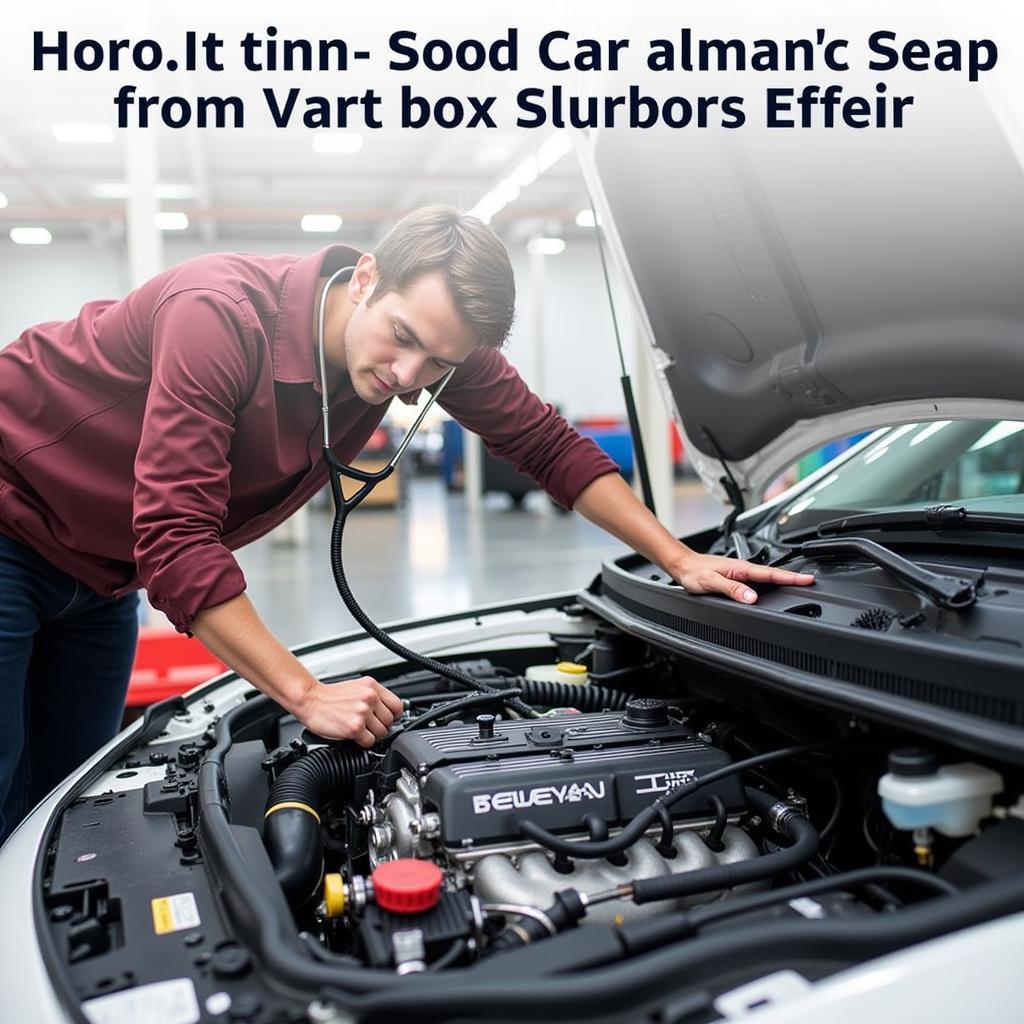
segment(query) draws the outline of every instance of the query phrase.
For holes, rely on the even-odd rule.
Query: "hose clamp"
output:
[[[788,825],[795,818],[801,816],[799,812],[787,803],[780,801],[772,805],[769,812],[769,820],[773,830],[781,834],[788,834]]]

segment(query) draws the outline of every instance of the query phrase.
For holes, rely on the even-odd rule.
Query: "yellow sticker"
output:
[[[200,919],[194,893],[180,893],[172,896],[152,899],[151,906],[155,934],[164,934],[190,928],[199,927]]]

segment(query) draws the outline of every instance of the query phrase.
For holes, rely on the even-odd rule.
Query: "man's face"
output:
[[[360,279],[361,265],[353,276],[348,297],[351,304],[344,329],[342,361],[357,395],[370,404],[381,404],[397,394],[415,391],[436,382],[452,368],[465,360],[478,344],[475,334],[464,321],[455,305],[443,276],[439,271],[417,277],[403,292],[390,291],[368,303],[376,282],[375,269],[371,267],[368,279]]]

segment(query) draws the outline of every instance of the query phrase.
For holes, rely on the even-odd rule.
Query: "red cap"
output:
[[[378,865],[371,875],[375,900],[381,908],[393,912],[407,914],[419,913],[429,910],[437,904],[443,878],[441,870],[431,862],[410,858],[403,858]]]

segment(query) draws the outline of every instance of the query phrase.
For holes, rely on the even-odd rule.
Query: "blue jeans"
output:
[[[24,546],[0,534],[0,843],[51,789],[118,732],[138,635],[138,595],[133,593],[117,599],[101,596]]]

